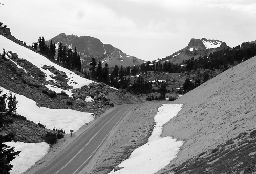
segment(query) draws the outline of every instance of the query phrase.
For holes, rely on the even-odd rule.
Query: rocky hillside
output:
[[[108,108],[112,107],[116,104],[129,103],[135,103],[141,100],[124,91],[120,91],[102,83],[96,83],[62,67],[52,62],[45,57],[1,35],[0,36],[0,49],[4,50],[0,55],[0,89],[3,88],[32,100],[36,102],[37,106],[53,109],[67,109],[84,112],[94,113],[95,117],[96,118]],[[40,132],[45,134],[45,131],[37,131],[43,128],[32,122],[25,119],[25,117],[15,117],[12,125],[4,130],[5,131],[0,134],[11,133],[15,134],[15,140],[29,142],[38,142],[42,141],[41,134],[36,132]]]
[[[60,42],[73,49],[76,47],[81,57],[82,61],[83,68],[84,68],[88,67],[90,60],[91,62],[91,57],[97,58],[98,61],[102,61],[102,63],[108,63],[110,67],[114,67],[116,65],[125,67],[130,66],[142,64],[144,61],[133,56],[130,56],[124,53],[120,50],[116,48],[109,44],[104,44],[98,39],[93,37],[87,36],[79,36],[81,37],[74,35],[66,35],[65,33],[61,33],[53,38],[51,40],[56,43]]]
[[[212,40],[204,38],[200,39],[196,39],[192,38],[189,43],[186,47],[163,59],[161,60],[165,61],[169,61],[172,63],[179,64],[186,60],[188,60],[192,58],[192,57],[196,59],[197,58],[201,56],[206,56],[213,52],[228,48],[228,47],[225,42],[224,42],[217,40]]]
[[[164,128],[163,136],[171,136],[184,141],[184,143],[176,159],[171,162],[168,166],[159,173],[169,173],[173,171],[178,174],[181,173],[256,173],[256,160],[255,156],[256,152],[256,138],[255,134],[256,130],[256,107],[255,105],[256,99],[255,95],[256,91],[256,56],[226,71],[186,94],[174,102],[184,104],[182,109],[177,116],[170,121]]]

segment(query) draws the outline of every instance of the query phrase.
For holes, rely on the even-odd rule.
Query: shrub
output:
[[[56,134],[51,132],[47,132],[47,133],[44,138],[43,136],[43,138],[45,141],[47,143],[51,145],[58,143],[57,142],[57,138]]]
[[[43,89],[42,92],[43,93],[47,95],[51,98],[56,98],[57,96],[56,92],[54,91],[52,91],[48,89]]]
[[[56,144],[58,139],[60,139],[64,137],[65,131],[56,129],[53,129],[53,132],[47,132],[47,134],[42,138],[46,141],[45,142],[51,145]]]

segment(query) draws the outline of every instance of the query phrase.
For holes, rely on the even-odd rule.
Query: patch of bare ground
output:
[[[195,169],[199,168],[198,163],[191,168],[185,168],[188,170],[184,170],[184,164],[189,165],[193,160],[199,162],[203,160],[204,153],[208,154],[209,150],[213,154],[222,154],[218,151],[224,148],[226,143],[235,139],[242,133],[249,132],[255,129],[256,117],[256,62],[256,58],[255,57],[228,70],[203,84],[199,87],[188,93],[174,102],[184,104],[180,113],[164,126],[163,132],[163,136],[170,136],[185,141],[176,159],[172,160],[169,165],[157,173],[170,173],[174,170],[178,173],[199,173]],[[219,171],[219,167],[213,159],[208,165],[203,165],[213,171]],[[247,148],[253,146],[254,148],[253,153],[255,150],[255,141],[245,137],[242,142],[251,144]],[[225,150],[225,153],[233,153],[233,155],[229,156],[230,160],[234,160],[239,156],[235,155],[235,151],[232,152],[232,148]],[[251,165],[248,160],[247,165],[239,164],[237,167],[233,166],[232,172],[236,173],[236,169],[239,169],[239,166],[247,167]],[[226,163],[227,159],[225,160],[218,155],[221,158],[213,158],[213,155],[207,155],[209,156],[219,162]],[[226,170],[220,170],[225,173],[231,173],[226,166]],[[248,149],[244,148],[245,156]],[[207,173],[206,167],[203,171],[203,173]],[[243,153],[241,153],[239,157],[243,157]],[[217,152],[213,152],[215,148]]]
[[[128,158],[131,154],[137,147],[141,146],[146,143],[148,139],[151,134],[154,127],[154,117],[157,113],[157,109],[164,103],[162,102],[147,102],[136,106],[129,113],[111,132],[106,140],[94,156],[86,167],[80,173],[100,174],[104,174],[108,173],[118,166],[121,162]]]

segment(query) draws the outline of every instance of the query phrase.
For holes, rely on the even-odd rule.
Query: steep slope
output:
[[[204,38],[200,39],[196,39],[192,38],[189,43],[186,47],[163,59],[161,60],[165,61],[169,61],[172,63],[179,64],[186,60],[188,60],[192,58],[192,57],[196,59],[197,58],[201,56],[206,56],[213,52],[228,48],[228,47],[225,42],[224,42],[217,40],[212,40]]]
[[[144,62],[144,61],[132,56],[130,56],[124,53],[120,50],[116,48],[109,44],[104,44],[98,39],[93,37],[87,36],[81,36],[79,37],[75,35],[66,35],[65,33],[61,33],[53,38],[51,40],[56,43],[61,42],[65,45],[73,49],[76,47],[80,55],[82,60],[83,68],[84,68],[88,67],[90,60],[91,62],[91,57],[93,57],[97,59],[97,61],[101,61],[104,63],[108,63],[110,67],[114,67],[116,65],[121,66],[121,65],[125,67],[130,66],[141,64]]]
[[[115,65],[120,66],[126,67],[129,66],[139,65],[143,63],[144,63],[144,61],[137,58],[133,56],[130,56],[124,53],[120,50],[116,48],[106,57],[102,61],[103,64],[107,63],[110,67],[114,67]]]
[[[256,141],[255,137],[256,109],[255,103],[256,99],[255,95],[256,91],[256,56],[226,71],[186,94],[174,102],[184,104],[183,108],[175,118],[165,125],[164,129],[163,136],[171,136],[180,140],[184,140],[185,142],[180,151],[176,159],[171,162],[168,166],[159,173],[170,173],[170,171],[175,171],[175,173],[241,173],[251,173],[256,171],[255,165]]]

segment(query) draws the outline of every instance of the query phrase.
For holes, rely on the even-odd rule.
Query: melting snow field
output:
[[[21,151],[19,155],[15,159],[11,161],[11,163],[13,166],[13,167],[10,173],[13,174],[20,174],[24,172],[32,166],[46,154],[47,154],[49,147],[50,146],[46,143],[32,143],[14,142],[6,142],[5,144],[11,147],[14,147],[15,151]]]
[[[93,82],[93,81],[83,78],[73,72],[54,63],[49,60],[45,57],[29,49],[19,45],[1,35],[0,36],[0,50],[13,51],[11,52],[17,53],[19,58],[24,59],[30,62],[37,67],[43,72],[47,75],[46,79],[56,81],[49,75],[54,75],[48,70],[41,68],[45,65],[50,66],[54,66],[57,70],[65,72],[68,77],[68,85],[74,88],[80,88],[83,86],[88,85]],[[61,89],[59,90],[55,90],[57,91],[61,91]]]
[[[24,116],[29,120],[38,123],[44,124],[47,128],[51,129],[55,128],[59,129],[63,129],[68,134],[71,129],[75,131],[76,131],[82,126],[86,123],[87,123],[91,122],[94,118],[92,114],[91,113],[81,112],[69,109],[51,109],[43,107],[37,107],[36,102],[30,99],[25,97],[25,96],[13,93],[16,97],[18,102],[17,107],[17,113],[20,115]],[[4,94],[5,93],[9,93],[11,92],[7,90],[1,87],[0,86],[0,90],[2,90]]]
[[[182,104],[165,104],[157,110],[158,112],[154,119],[155,119],[156,124],[151,136],[149,138],[148,143],[134,150],[131,155],[130,158],[124,161],[118,166],[123,168],[115,172],[111,170],[110,174],[153,174],[155,173],[167,165],[168,165],[171,160],[175,158],[179,150],[183,143],[182,141],[178,141],[170,137],[161,137],[163,125],[178,114],[182,107]]]

